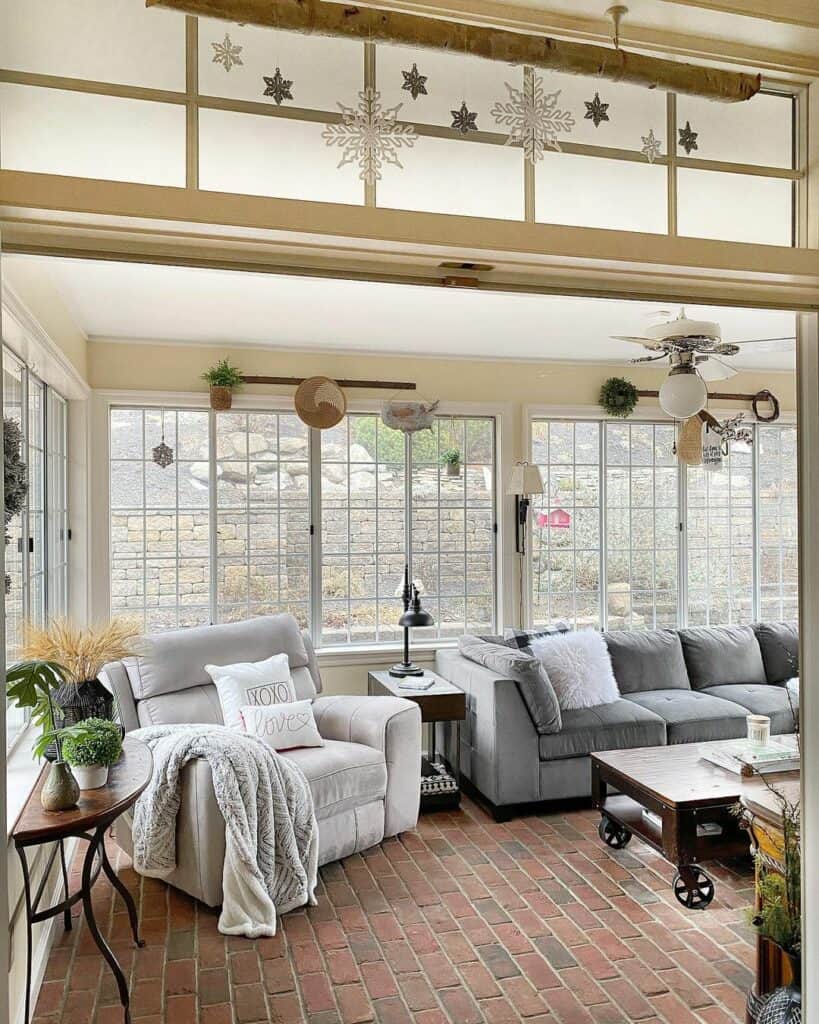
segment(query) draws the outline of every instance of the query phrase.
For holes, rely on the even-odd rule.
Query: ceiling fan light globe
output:
[[[700,375],[691,368],[685,372],[672,372],[663,383],[659,391],[659,403],[662,410],[668,415],[677,420],[685,420],[695,415],[704,409],[707,403],[708,395],[706,386]]]

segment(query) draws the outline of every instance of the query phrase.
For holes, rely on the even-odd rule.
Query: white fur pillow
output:
[[[318,731],[310,699],[269,706],[248,706],[242,707],[240,714],[246,732],[259,738],[274,750],[286,750],[301,747],[324,746],[324,741]]]
[[[561,709],[568,710],[592,707],[615,702],[620,696],[606,644],[601,633],[591,629],[532,639],[531,647],[533,652],[541,661],[551,682]]]

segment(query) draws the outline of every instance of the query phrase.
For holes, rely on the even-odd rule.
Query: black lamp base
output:
[[[393,677],[401,678],[409,676],[424,676],[424,669],[410,662],[403,662],[397,663],[389,670],[389,675]]]

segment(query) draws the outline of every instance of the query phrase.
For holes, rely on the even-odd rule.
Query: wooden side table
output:
[[[145,945],[138,935],[138,916],[132,896],[114,871],[107,857],[104,841],[106,831],[121,814],[132,806],[151,780],[152,756],[148,747],[140,741],[125,736],[121,759],[111,767],[108,784],[100,789],[82,791],[77,807],[63,812],[47,812],[41,807],[40,794],[47,775],[44,771],[26,804],[12,832],[12,838],[21,861],[24,886],[27,926],[27,962],[24,1024],[30,1021],[32,925],[63,913],[66,931],[71,929],[71,907],[81,900],[90,932],[116,979],[126,1024],[130,1023],[129,996],[127,980],[112,950],[100,932],[94,914],[91,894],[94,883],[102,870],[125,902],[135,942],[139,946]],[[71,894],[69,890],[64,841],[72,836],[87,841],[88,847],[84,857],[80,889]],[[33,898],[26,851],[29,847],[54,843],[54,849],[45,866],[41,881]],[[60,855],[65,899],[53,906],[41,910],[40,903],[51,868]]]
[[[422,758],[421,773],[421,810],[453,809],[460,805],[460,722],[466,718],[466,695],[463,691],[433,672],[425,671],[424,676],[401,679],[391,676],[386,670],[368,673],[368,693],[372,696],[384,695],[402,697],[420,705],[422,723],[432,723],[430,749]],[[440,756],[436,751],[436,723],[444,723],[454,729],[453,741],[445,745],[450,750],[454,749],[454,756],[448,761],[445,750]],[[431,678],[434,685],[425,689],[408,687],[412,683],[428,683]]]

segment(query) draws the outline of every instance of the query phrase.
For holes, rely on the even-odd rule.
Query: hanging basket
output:
[[[336,381],[321,375],[304,380],[299,386],[295,395],[295,410],[300,419],[309,426],[321,430],[332,428],[344,418],[347,406],[345,394]]]
[[[216,411],[226,411],[231,409],[232,405],[232,389],[228,387],[212,385],[210,388],[210,404],[212,409]]]
[[[416,401],[404,401],[392,399],[384,404],[381,413],[381,419],[385,426],[410,434],[424,429],[431,430],[435,417],[435,411],[439,404],[438,399],[432,402]]]

